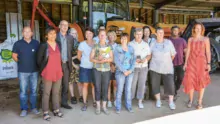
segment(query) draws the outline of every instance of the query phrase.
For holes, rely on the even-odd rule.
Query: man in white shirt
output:
[[[135,98],[136,88],[137,90],[136,98],[139,100],[138,105],[140,109],[144,108],[142,101],[144,99],[145,87],[146,87],[145,84],[147,79],[148,69],[148,61],[150,60],[150,56],[151,52],[148,43],[147,43],[142,40],[143,34],[143,29],[141,28],[137,28],[135,31],[134,35],[135,39],[129,43],[134,49],[135,54],[136,58],[136,62],[135,67],[133,80],[132,85],[132,98]]]

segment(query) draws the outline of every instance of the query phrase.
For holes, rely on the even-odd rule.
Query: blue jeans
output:
[[[127,109],[133,108],[132,107],[131,91],[133,76],[135,74],[131,73],[130,75],[126,76],[125,76],[123,72],[118,71],[117,70],[115,74],[117,85],[116,101],[116,110],[121,110],[121,100],[122,94],[124,90],[124,85],[125,87],[125,105]]]
[[[36,107],[37,92],[38,76],[38,72],[29,73],[25,73],[19,72],[18,75],[20,87],[20,96],[19,94],[20,100],[20,104],[21,110],[28,110],[28,90],[30,94],[29,102],[30,100],[31,105],[31,109],[37,108]],[[28,89],[29,87],[29,91]]]

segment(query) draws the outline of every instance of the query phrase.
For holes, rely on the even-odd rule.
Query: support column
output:
[[[155,24],[159,22],[159,10],[153,10],[153,24]]]
[[[71,18],[72,16],[71,20],[72,18],[72,23],[75,23],[78,19],[78,6],[72,5],[72,13]]]
[[[22,5],[21,7],[22,3],[21,0],[17,0],[17,6],[19,15],[20,14],[22,14]]]
[[[127,20],[130,20],[130,5],[129,7],[130,0],[127,0]]]
[[[166,14],[163,14],[163,23],[166,24]]]
[[[92,29],[93,27],[93,14],[92,16],[93,8],[93,0],[88,0],[88,5],[89,19],[89,25]]]
[[[187,16],[189,15],[184,14],[184,24],[187,24]]]

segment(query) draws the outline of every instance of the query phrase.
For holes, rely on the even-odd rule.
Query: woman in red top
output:
[[[205,37],[204,36],[205,29],[202,23],[196,23],[193,28],[192,31],[192,36],[188,41],[188,45],[187,50],[185,63],[184,67],[185,73],[183,81],[184,91],[185,93],[189,94],[189,101],[187,106],[190,107],[192,106],[193,101],[193,97],[194,91],[198,91],[199,93],[197,109],[201,109],[202,107],[202,102],[204,91],[206,87],[210,82],[210,78],[209,74],[210,68],[211,55],[210,50],[210,43],[209,38]]]
[[[46,34],[47,42],[40,45],[40,46],[38,54],[38,63],[40,66],[40,70],[43,82],[43,90],[42,107],[44,114],[44,119],[48,121],[50,120],[50,117],[48,112],[49,108],[49,100],[51,91],[52,89],[52,98],[53,110],[54,116],[63,117],[63,114],[60,112],[59,107],[60,109],[59,100],[59,93],[61,84],[61,80],[63,75],[61,64],[61,56],[60,49],[59,45],[55,42],[56,36],[56,31],[54,28],[50,28],[46,30]]]

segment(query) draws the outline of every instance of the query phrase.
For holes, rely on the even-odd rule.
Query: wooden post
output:
[[[74,13],[75,15],[74,10],[73,6],[74,8],[73,4],[70,4],[69,8],[70,7],[69,11],[70,9],[70,23],[74,23],[73,22],[75,16]]]
[[[187,24],[187,16],[189,15],[184,14],[184,24]]]
[[[155,24],[159,22],[159,10],[154,10],[153,17],[153,24]]]
[[[139,13],[138,17],[138,21],[141,22],[141,14],[142,16],[141,12],[141,8],[139,8],[139,12],[137,13]]]

